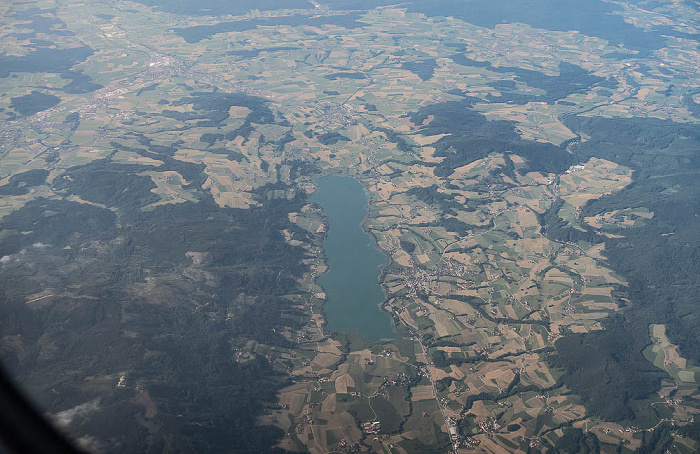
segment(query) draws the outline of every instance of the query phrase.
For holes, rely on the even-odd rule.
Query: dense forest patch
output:
[[[420,124],[430,116],[434,117],[431,122],[420,129],[422,134],[427,135],[450,134],[438,140],[433,146],[436,148],[435,157],[445,157],[435,168],[435,175],[440,176],[448,176],[457,168],[493,153],[513,152],[526,158],[530,170],[560,173],[567,169],[572,163],[572,156],[565,150],[565,145],[557,146],[551,144],[522,140],[516,131],[514,122],[502,120],[492,121],[472,109],[474,99],[469,98],[464,100],[447,102],[424,107],[411,116],[411,121],[415,124]]]
[[[159,206],[146,212],[140,209],[152,201],[152,181],[139,175],[144,166],[122,166],[103,160],[68,170],[66,177],[55,180],[55,189],[111,208],[58,200],[37,199],[0,220],[0,254],[3,258],[0,277],[5,284],[0,295],[0,335],[21,336],[21,349],[4,349],[1,353],[3,363],[30,388],[41,406],[52,412],[63,410],[64,401],[98,402],[94,416],[73,418],[70,429],[113,442],[130,452],[188,447],[199,452],[233,450],[249,452],[270,451],[281,433],[278,429],[256,426],[256,418],[266,404],[275,401],[275,391],[288,380],[260,354],[251,351],[244,362],[231,359],[252,340],[269,345],[289,346],[289,341],[278,333],[285,327],[296,326],[300,313],[284,295],[297,292],[296,280],[304,270],[302,250],[288,245],[279,231],[287,229],[302,237],[306,234],[288,221],[287,212],[299,210],[306,200],[302,192],[292,199],[268,199],[267,192],[284,186],[263,187],[255,194],[262,206],[245,210],[219,208],[205,191],[198,192],[199,201]],[[157,431],[149,433],[142,424],[144,407],[133,404],[144,391],[158,412],[148,417]],[[125,388],[115,387],[116,381],[65,380],[79,371],[81,377],[123,373],[129,385]],[[46,174],[20,174],[9,184],[13,187],[43,183]],[[47,290],[50,296],[35,304],[26,304],[24,296]],[[115,440],[110,427],[117,424],[124,428]]]
[[[59,104],[61,100],[59,97],[42,93],[37,91],[32,91],[30,94],[18,97],[11,98],[11,102],[10,107],[14,109],[21,115],[28,116],[51,108]]]
[[[591,156],[612,160],[635,170],[633,184],[621,191],[588,203],[582,210],[581,218],[625,207],[646,207],[656,215],[641,227],[612,230],[621,237],[605,239],[605,254],[612,268],[629,281],[628,293],[633,303],[619,315],[605,323],[606,330],[571,336],[557,342],[556,347],[560,354],[553,362],[568,371],[563,380],[575,392],[582,395],[590,413],[612,420],[633,419],[645,408],[635,409],[632,400],[644,397],[658,388],[660,375],[654,372],[640,351],[650,343],[647,326],[652,323],[666,323],[671,341],[679,345],[683,357],[700,362],[700,309],[697,304],[700,276],[700,197],[700,157],[697,151],[700,144],[700,127],[649,119],[613,119],[572,117],[566,123],[572,130],[591,135],[590,139],[574,146],[574,155],[584,163]],[[548,229],[549,234],[559,235],[560,231]]]

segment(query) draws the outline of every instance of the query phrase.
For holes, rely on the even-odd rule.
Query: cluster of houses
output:
[[[366,434],[378,434],[381,430],[381,425],[380,421],[371,421],[363,423],[362,422],[361,428],[362,426],[362,431]]]

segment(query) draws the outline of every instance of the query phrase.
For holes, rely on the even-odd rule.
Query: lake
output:
[[[339,332],[359,332],[364,340],[369,341],[397,338],[390,315],[380,307],[385,299],[385,294],[378,282],[381,267],[386,264],[386,257],[374,244],[373,238],[362,229],[367,209],[367,198],[362,185],[353,178],[333,175],[320,178],[317,183],[319,189],[311,196],[311,200],[322,207],[327,217],[329,226],[326,239],[323,244],[328,270],[318,278],[318,282],[324,289],[328,298],[323,308],[328,329]]]

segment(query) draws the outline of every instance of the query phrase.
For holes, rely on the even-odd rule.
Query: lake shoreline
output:
[[[370,194],[366,187],[356,178],[341,174],[333,174],[320,177],[316,183],[316,190],[309,199],[321,209],[327,227],[323,241],[322,252],[326,270],[315,278],[315,282],[323,289],[326,296],[322,309],[325,327],[330,331],[337,332],[358,333],[365,341],[370,342],[394,340],[401,337],[396,330],[393,314],[386,310],[388,295],[382,283],[387,267],[391,264],[391,260],[378,245],[377,239],[365,225],[370,213]],[[339,223],[338,215],[344,218],[352,211],[359,217],[358,202],[362,205],[361,219],[352,218],[352,222]],[[350,292],[345,281],[348,278],[356,278],[355,273],[364,274]],[[364,257],[352,256],[352,252],[360,251],[364,248],[368,248],[366,254],[376,253],[375,257]],[[338,198],[346,198],[341,202],[353,205],[338,211]],[[331,237],[333,228],[340,229],[343,240]],[[373,270],[376,265],[376,275],[369,279],[366,270]],[[355,240],[354,248],[345,244],[346,240]],[[329,179],[335,179],[335,187],[328,187]],[[368,299],[372,302],[362,307],[362,302]],[[373,314],[367,313],[370,307],[378,312]],[[345,258],[331,254],[346,254]],[[360,325],[353,328],[353,322]],[[337,193],[328,193],[332,189]],[[362,188],[358,193],[351,193]],[[377,259],[381,256],[381,264]],[[326,182],[324,188],[322,180]],[[356,197],[361,196],[361,201]],[[360,308],[358,312],[353,311]]]

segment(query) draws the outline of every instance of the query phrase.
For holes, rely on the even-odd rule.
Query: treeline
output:
[[[570,141],[559,147],[520,140],[510,122],[489,120],[471,109],[474,100],[467,99],[423,107],[410,118],[417,125],[432,114],[433,120],[421,129],[426,135],[450,134],[437,141],[435,155],[446,158],[434,168],[437,176],[449,175],[454,169],[494,152],[510,152],[526,157],[528,169],[561,173],[574,163],[587,161],[592,157],[606,159],[634,169],[634,182],[623,190],[593,201],[583,207],[581,216],[586,217],[618,209],[643,206],[656,214],[640,226],[609,231],[623,236],[619,238],[600,237],[591,229],[578,230],[566,224],[557,214],[563,203],[560,199],[539,218],[544,234],[559,241],[597,243],[605,240],[605,253],[611,266],[629,282],[628,294],[633,302],[622,318],[607,322],[626,337],[602,331],[568,337],[557,343],[557,348],[568,362],[558,364],[566,373],[563,381],[583,398],[592,414],[615,420],[635,418],[643,410],[634,402],[652,393],[659,384],[660,377],[640,352],[650,342],[647,328],[650,323],[665,323],[670,340],[679,345],[682,356],[700,362],[700,313],[695,300],[700,288],[700,231],[697,227],[697,216],[700,212],[700,157],[697,153],[700,142],[700,127],[651,119],[612,119],[570,116],[564,119],[566,126],[591,138],[584,142]],[[414,189],[411,194],[426,202],[440,206],[446,212],[454,208],[450,199],[434,188]],[[512,172],[507,163],[502,172]]]
[[[35,169],[19,173],[11,176],[7,184],[0,186],[0,195],[24,195],[29,192],[29,188],[41,185],[45,183],[49,173],[47,170],[41,169]]]
[[[451,214],[456,215],[458,210],[463,206],[454,199],[453,196],[440,191],[438,185],[434,185],[426,187],[414,187],[405,192],[409,196],[414,196],[419,200],[430,205],[437,205],[443,214]]]
[[[528,167],[531,170],[561,173],[571,165],[572,157],[564,147],[550,144],[522,140],[516,131],[513,122],[501,120],[491,121],[481,114],[472,109],[475,99],[466,97],[464,100],[447,102],[424,107],[410,117],[413,124],[420,124],[429,116],[433,116],[432,122],[420,129],[423,135],[449,134],[435,143],[435,156],[444,158],[435,168],[435,174],[440,177],[448,176],[457,168],[487,156],[492,153],[514,153],[526,158]]]
[[[217,126],[229,117],[229,109],[234,106],[247,107],[251,111],[244,120],[244,124],[256,123],[261,124],[270,124],[275,122],[274,114],[267,106],[267,101],[263,98],[237,93],[209,92],[197,92],[192,95],[170,103],[171,106],[179,106],[191,104],[194,112],[184,112],[169,110],[164,110],[162,115],[179,121],[196,120],[203,120],[196,124],[204,127]]]
[[[577,243],[582,241],[593,244],[603,242],[603,237],[599,235],[588,226],[584,226],[584,230],[577,229],[570,225],[560,217],[558,213],[564,203],[564,199],[559,198],[542,214],[536,213],[539,222],[542,227],[541,232],[551,238],[562,242]]]
[[[635,418],[635,409],[631,401],[645,398],[659,388],[664,373],[644,358],[640,352],[650,341],[632,333],[628,322],[622,315],[614,315],[603,322],[603,330],[597,331],[595,335],[579,334],[569,334],[559,340],[555,344],[558,354],[550,356],[550,364],[565,371],[564,381],[571,391],[582,396],[582,401],[589,413],[611,421],[629,420]]]
[[[654,323],[666,324],[668,337],[680,346],[681,356],[694,361],[700,361],[700,313],[695,296],[700,290],[700,231],[697,227],[697,216],[700,212],[700,160],[697,151],[700,141],[700,127],[650,119],[615,119],[570,117],[565,120],[568,128],[591,136],[586,142],[572,144],[574,155],[581,163],[596,156],[634,169],[633,183],[623,190],[590,202],[582,208],[581,216],[585,217],[624,208],[647,207],[655,216],[642,225],[629,228],[612,228],[610,232],[621,236],[614,238],[605,238],[605,254],[611,267],[629,282],[627,293],[633,303],[620,315],[616,315],[603,322],[604,330],[581,334],[571,334],[555,343],[560,355],[552,357],[552,364],[564,370],[563,382],[576,394],[580,394],[590,414],[617,421],[639,418],[650,410],[638,401],[657,391],[665,372],[653,367],[641,352],[650,343],[648,325]],[[562,224],[554,208],[540,218],[548,235],[560,240],[589,241],[590,231],[578,233]]]
[[[482,355],[484,354],[471,357],[452,357],[447,355],[444,351],[440,350],[435,350],[431,355],[431,359],[434,365],[439,368],[444,368],[448,367],[452,365],[460,366],[463,364],[471,364],[479,362],[484,360],[488,356]]]
[[[541,72],[515,67],[499,66],[495,67],[489,62],[476,61],[465,57],[463,53],[458,53],[450,57],[454,62],[463,66],[484,67],[491,71],[506,74],[513,74],[516,80],[525,84],[530,87],[536,88],[544,91],[544,94],[526,95],[516,91],[517,87],[514,81],[507,79],[490,84],[502,91],[499,96],[488,95],[487,100],[494,102],[507,102],[519,104],[525,104],[529,102],[545,102],[550,103],[565,98],[571,94],[584,92],[597,85],[613,88],[617,85],[615,81],[607,80],[591,74],[579,66],[562,61],[559,66],[559,74],[555,76],[550,76]]]
[[[0,268],[3,287],[0,296],[0,337],[6,339],[22,338],[21,350],[3,341],[0,357],[46,412],[54,413],[100,398],[98,411],[88,417],[75,417],[68,429],[76,434],[89,435],[130,452],[225,452],[272,452],[282,431],[257,425],[256,419],[265,406],[274,404],[276,390],[289,380],[279,365],[273,367],[258,343],[285,348],[292,344],[280,333],[298,327],[303,318],[292,296],[298,292],[296,281],[305,271],[303,249],[289,245],[279,231],[286,229],[302,240],[309,234],[288,221],[288,212],[300,210],[306,202],[303,191],[290,200],[269,198],[270,191],[288,188],[281,183],[262,187],[254,195],[262,206],[244,210],[217,207],[209,193],[196,186],[200,166],[179,162],[163,154],[163,166],[123,166],[104,159],[67,170],[66,177],[49,182],[59,194],[75,194],[86,200],[107,205],[110,209],[62,200],[35,199],[0,220],[0,229],[8,233],[0,239],[0,256],[14,257]],[[196,183],[191,188],[199,201],[162,205],[146,211],[141,209],[155,200],[152,180],[138,174],[148,169],[175,170]],[[157,412],[144,426],[144,407],[133,402],[140,392],[147,392]],[[18,175],[10,184],[14,187],[44,183],[45,173]],[[118,377],[126,372],[127,388],[117,388],[111,380],[103,386],[85,377]],[[49,288],[54,294],[43,303],[26,305],[27,296]],[[192,252],[200,255],[196,266]],[[236,362],[239,350],[246,354]],[[152,151],[135,148],[146,155]]]
[[[430,80],[433,76],[435,68],[437,68],[437,63],[435,59],[432,58],[430,59],[411,61],[407,61],[402,64],[401,68],[407,70],[411,72],[417,76],[423,81]]]
[[[555,443],[554,448],[547,451],[548,454],[596,454],[600,453],[600,443],[596,435],[590,432],[585,432],[578,428],[569,427],[564,429],[563,434]]]
[[[605,157],[635,170],[633,184],[618,193],[592,202],[583,208],[582,217],[625,207],[646,206],[655,216],[639,227],[611,230],[625,237],[606,240],[606,254],[612,266],[630,282],[629,291],[636,308],[631,309],[649,323],[665,323],[670,340],[679,345],[683,356],[696,362],[700,362],[700,313],[695,296],[700,289],[700,230],[696,227],[700,213],[700,160],[697,150],[700,145],[700,127],[656,120],[612,120],[571,118],[568,125],[591,135],[591,140],[577,146],[576,155]]]

